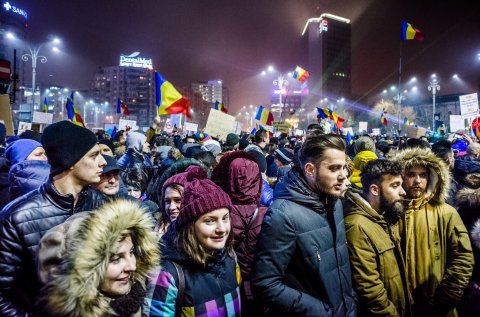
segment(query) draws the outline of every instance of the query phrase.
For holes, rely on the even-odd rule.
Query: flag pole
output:
[[[404,42],[400,39],[399,59],[399,66],[398,85],[398,92],[397,96],[398,108],[398,116],[397,114],[398,122],[398,131],[400,134],[400,127],[401,107],[402,97],[401,86],[402,66],[402,42]]]

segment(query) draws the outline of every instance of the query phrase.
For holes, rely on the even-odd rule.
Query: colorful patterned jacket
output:
[[[152,274],[148,277],[147,293],[144,303],[143,316],[155,316],[159,317],[170,316],[240,316],[240,302],[239,285],[241,280],[239,268],[234,258],[230,257],[224,249],[218,252],[213,260],[208,263],[206,269],[191,261],[183,251],[173,248],[170,240],[163,249],[162,267],[160,271]],[[182,299],[177,304],[177,298],[179,294],[179,278],[173,260],[182,267],[185,281]],[[169,232],[163,237],[168,239]]]

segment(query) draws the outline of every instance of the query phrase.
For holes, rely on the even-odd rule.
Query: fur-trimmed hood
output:
[[[480,219],[478,220],[477,220],[473,226],[471,231],[470,233],[472,240],[473,244],[479,249],[480,249]]]
[[[467,187],[462,189],[457,193],[456,198],[456,205],[460,208],[470,208],[473,210],[478,209],[476,210],[480,209],[480,188],[475,189],[467,188]]]
[[[103,206],[95,211],[77,214],[70,218],[64,223],[49,230],[41,240],[38,254],[39,274],[41,280],[45,284],[40,302],[50,312],[55,312],[55,316],[83,316],[96,317],[105,316],[113,313],[110,304],[111,299],[100,292],[100,286],[109,264],[111,255],[115,253],[118,246],[118,241],[123,231],[127,229],[134,231],[136,239],[134,243],[136,258],[136,270],[132,275],[132,283],[139,282],[143,287],[148,272],[152,271],[159,263],[160,253],[157,240],[153,231],[153,220],[150,215],[140,208],[136,202],[121,200],[116,200]]]
[[[420,166],[427,167],[429,171],[429,177],[427,191],[425,198],[432,204],[435,205],[445,203],[448,196],[451,184],[451,176],[445,163],[429,149],[425,148],[407,148],[396,153],[391,158],[392,160],[400,162],[406,170],[415,166]]]

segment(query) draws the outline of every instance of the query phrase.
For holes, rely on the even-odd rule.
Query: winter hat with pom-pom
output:
[[[187,171],[186,181],[182,198],[180,214],[176,220],[177,226],[182,226],[196,220],[204,214],[220,208],[226,208],[230,210],[232,204],[230,198],[223,190],[210,180],[208,179],[205,171],[200,168],[196,168]]]

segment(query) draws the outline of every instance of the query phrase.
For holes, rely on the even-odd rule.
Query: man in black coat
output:
[[[343,197],[349,183],[346,169],[345,144],[342,138],[336,135],[315,135],[308,137],[299,152],[299,165],[292,169],[276,187],[273,201],[264,219],[257,245],[257,254],[253,266],[252,283],[254,294],[263,305],[268,316],[356,316],[356,305],[352,285],[348,251],[347,247],[342,204],[339,198]]]
[[[68,121],[61,121],[48,126],[44,131],[42,138],[42,144],[46,152],[51,167],[50,180],[37,189],[10,202],[0,213],[0,315],[4,317],[11,316],[35,316],[36,310],[34,306],[40,287],[37,277],[36,268],[36,254],[41,237],[51,228],[62,223],[69,217],[82,209],[85,197],[85,187],[100,180],[103,167],[106,163],[101,154],[98,140],[93,132]]]

